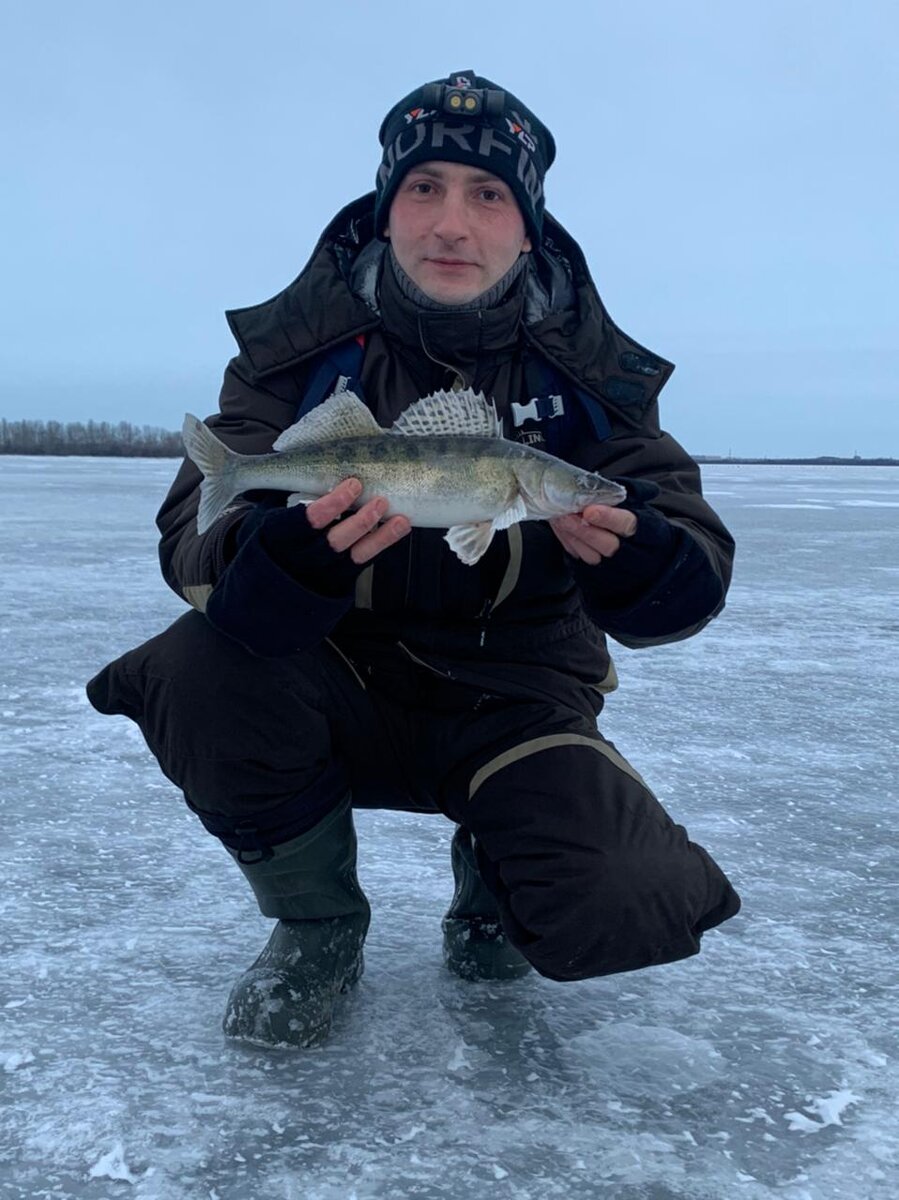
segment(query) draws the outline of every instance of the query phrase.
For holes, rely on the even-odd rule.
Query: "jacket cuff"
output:
[[[353,605],[355,580],[361,570],[351,559],[332,550],[324,534],[305,525],[311,536],[304,536],[302,515],[291,512],[294,537],[288,540],[282,522],[276,522],[275,553],[290,542],[283,564],[273,558],[262,532],[272,517],[279,516],[282,510],[260,510],[246,516],[237,533],[237,552],[207,601],[206,616],[213,626],[261,657],[279,657],[305,650],[321,642]],[[317,590],[323,582],[334,594]],[[304,577],[302,582],[296,577],[301,571]]]
[[[317,594],[333,598],[344,597],[353,592],[356,580],[364,568],[354,563],[348,552],[337,552],[328,543],[326,530],[316,530],[309,523],[304,505],[290,508],[274,508],[256,513],[241,534],[239,546],[255,534],[269,557],[295,581]]]
[[[681,526],[669,526],[672,534],[671,550],[661,563],[654,553],[641,559],[634,554],[619,565],[619,571],[627,567],[629,559],[634,569],[633,581],[640,580],[639,591],[634,583],[616,592],[613,579],[608,587],[602,569],[614,564],[622,554],[624,545],[612,559],[593,566],[579,562],[575,564],[575,576],[581,586],[588,615],[607,633],[622,640],[675,639],[700,626],[719,611],[724,599],[724,587],[710,560],[698,542]],[[647,578],[650,559],[655,565],[655,574]],[[637,545],[633,550],[645,553],[647,547]]]
[[[672,525],[659,513],[649,508],[629,505],[622,505],[634,513],[638,522],[636,531],[631,537],[621,538],[617,553],[595,565],[575,560],[575,574],[584,592],[589,593],[593,603],[604,610],[628,608],[649,592],[666,573],[688,534],[684,529]]]

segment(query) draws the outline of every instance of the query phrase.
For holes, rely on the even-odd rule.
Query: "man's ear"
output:
[[[530,253],[532,250],[532,244],[531,240],[529,236],[525,236],[522,244],[521,253]]]
[[[389,230],[389,225],[384,228],[382,236],[385,240],[389,240],[390,235]]]

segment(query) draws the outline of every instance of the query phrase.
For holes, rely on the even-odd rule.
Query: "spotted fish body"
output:
[[[203,473],[197,531],[204,533],[235,497],[249,490],[272,489],[290,492],[288,503],[309,502],[329,492],[347,477],[356,477],[364,484],[358,507],[377,495],[388,500],[388,515],[405,514],[413,526],[447,528],[446,540],[461,560],[472,565],[486,552],[495,531],[525,519],[544,519],[581,510],[589,504],[617,504],[626,496],[624,487],[543,452],[505,439],[494,406],[469,391],[455,393],[438,392],[411,405],[388,431],[379,427],[369,409],[351,392],[336,394],[283,433],[275,443],[273,454],[243,455],[229,449],[197,418],[187,414],[182,430],[186,451]]]

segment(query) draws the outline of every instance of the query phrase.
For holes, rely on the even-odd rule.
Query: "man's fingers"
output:
[[[571,538],[568,550],[575,557],[582,561],[595,565],[602,561],[605,556],[588,543],[575,538]]]
[[[376,496],[343,520],[338,519],[355,504],[362,492],[362,483],[356,478],[352,477],[343,481],[330,492],[307,505],[306,512],[310,525],[319,530],[330,526],[326,535],[329,544],[337,553],[349,550],[354,563],[362,564],[409,532],[411,525],[406,516],[398,515],[380,525],[389,507],[388,500]]]
[[[550,522],[553,530],[566,551],[577,559],[596,565],[602,558],[601,554],[573,535],[562,525],[560,520],[554,520]]]
[[[357,478],[348,478],[327,494],[317,499],[306,507],[306,514],[310,524],[315,529],[324,529],[355,504],[362,491],[362,483]]]
[[[553,520],[552,525],[559,535],[563,535],[571,545],[565,545],[570,552],[576,552],[570,548],[573,544],[579,550],[588,550],[590,557],[585,561],[593,561],[593,556],[610,557],[616,553],[620,545],[620,537],[607,529],[593,526],[585,521],[580,514],[576,514],[559,518]],[[585,557],[582,553],[578,557]]]
[[[408,534],[412,528],[406,516],[399,515],[391,518],[372,532],[364,536],[352,546],[350,553],[351,558],[357,565],[361,565],[369,561],[382,551]]]
[[[634,513],[626,509],[604,505],[589,505],[580,515],[587,524],[599,528],[603,528],[620,537],[631,537],[637,530],[637,518]]]
[[[364,505],[356,512],[332,526],[327,535],[328,542],[334,550],[340,552],[348,549],[377,526],[388,510],[388,502],[382,497],[375,497]]]
[[[551,524],[568,552],[585,562],[595,564],[614,555],[620,547],[620,539],[632,536],[637,530],[637,516],[628,510],[605,505],[589,505],[582,513],[572,514],[554,519]]]

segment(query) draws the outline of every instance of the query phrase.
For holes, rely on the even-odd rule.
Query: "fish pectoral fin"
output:
[[[457,525],[450,528],[445,535],[445,539],[461,561],[467,565],[473,565],[485,554],[491,543],[495,533],[528,518],[528,508],[520,494],[516,494],[512,503],[492,520],[488,521]]]
[[[494,404],[488,402],[482,393],[475,394],[470,388],[457,392],[438,391],[411,404],[399,417],[388,432],[406,436],[460,436],[503,437],[502,425]]]
[[[528,507],[520,493],[516,493],[515,498],[506,510],[501,513],[492,521],[493,530],[503,530],[521,521],[528,519],[529,513]]]
[[[274,451],[283,452],[299,446],[304,446],[346,438],[378,435],[384,432],[367,406],[352,391],[343,391],[332,396],[313,409],[293,425],[280,434],[273,446]]]
[[[452,526],[443,537],[460,560],[467,565],[474,565],[486,552],[494,536],[495,521],[482,522]]]
[[[286,502],[286,507],[293,507],[302,504],[310,504],[320,497],[316,495],[306,493],[296,492],[288,495]]]

